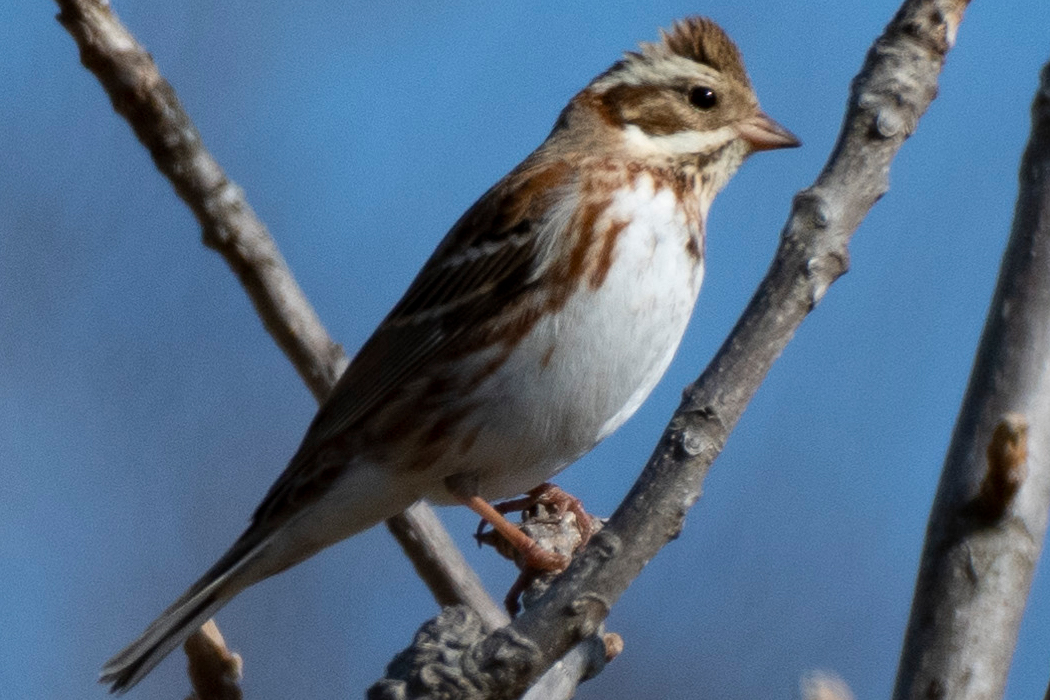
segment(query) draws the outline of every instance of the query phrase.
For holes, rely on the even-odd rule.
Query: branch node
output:
[[[238,684],[242,676],[243,662],[239,654],[229,651],[222,636],[213,620],[209,620],[187,639],[184,645],[188,663],[188,675],[194,691],[188,700],[241,700],[242,694]]]
[[[713,443],[709,436],[724,434],[725,430],[724,422],[712,405],[706,405],[694,408],[680,408],[672,420],[671,429],[671,441],[676,459],[693,459],[711,449]],[[690,402],[692,389],[696,388],[692,385],[683,390],[684,403]],[[715,422],[719,428],[714,431],[704,429],[705,424]]]
[[[367,700],[404,700],[452,692],[463,693],[452,697],[477,697],[477,688],[464,673],[463,662],[471,647],[484,637],[481,617],[468,607],[460,605],[445,608],[438,617],[425,623],[416,634],[411,646],[398,654],[387,667],[387,677],[376,682],[367,692]]]
[[[1024,415],[1019,413],[1009,412],[1004,415],[994,429],[986,449],[987,469],[978,494],[972,503],[972,507],[978,515],[991,520],[997,520],[1003,517],[1027,476],[1027,447],[1028,423]]]
[[[683,451],[689,456],[694,457],[701,454],[706,444],[704,436],[701,432],[695,431],[688,428],[683,431],[680,442]]]
[[[877,111],[874,122],[875,132],[880,138],[887,139],[895,137],[900,133],[905,130],[905,122],[901,115],[895,110],[884,107]]]
[[[606,560],[611,559],[618,555],[623,549],[623,542],[619,536],[612,532],[603,529],[594,535],[588,544],[587,549],[596,553],[601,560]]]
[[[784,233],[784,238],[795,238],[804,233],[813,236],[814,230],[821,231],[829,227],[832,217],[829,203],[826,197],[815,189],[811,187],[798,192],[793,199],[793,210],[789,226]]]
[[[810,310],[814,309],[820,302],[834,281],[848,270],[849,264],[849,255],[846,249],[840,250],[829,250],[819,255],[810,258],[806,261],[804,270],[806,277],[811,283],[809,306]]]
[[[566,613],[578,619],[575,624],[578,635],[581,639],[594,635],[608,614],[611,609],[611,602],[605,597],[592,592],[587,592],[574,599],[566,608]]]
[[[800,688],[803,700],[853,700],[854,696],[845,681],[836,674],[822,671],[816,671],[807,674],[801,679]]]
[[[622,636],[614,632],[603,634],[602,640],[605,647],[605,660],[608,662],[613,660],[623,651],[625,644]]]

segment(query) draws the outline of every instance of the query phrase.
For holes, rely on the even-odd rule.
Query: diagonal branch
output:
[[[455,669],[425,675],[436,682],[426,687],[420,674],[406,684],[414,692],[400,697],[515,698],[541,673],[579,641],[594,634],[617,600],[652,557],[680,531],[687,511],[699,497],[704,478],[755,391],[804,318],[848,267],[848,241],[867,212],[888,188],[889,164],[936,95],[938,77],[968,0],[907,0],[869,51],[863,68],[854,80],[841,134],[825,167],[814,185],[797,194],[774,261],[740,320],[704,373],[688,390],[638,481],[611,519],[550,589],[514,623],[473,644],[457,661]]]
[[[1050,262],[1050,62],[1044,68],[1032,108],[1032,132],[1020,165],[1019,190],[1011,235],[1002,261],[998,280],[932,508],[909,623],[902,652],[894,697],[899,700],[942,697],[963,700],[1002,698],[1024,608],[1044,538],[1050,501]]]
[[[105,0],[57,0],[61,11],[57,18],[77,42],[82,64],[95,75],[110,97],[115,111],[126,119],[162,174],[169,179],[179,197],[187,204],[201,225],[204,244],[220,253],[242,283],[265,326],[319,401],[326,397],[347,364],[341,348],[333,342],[292,275],[267,230],[248,203],[242,189],[228,178],[219,164],[204,146],[200,135],[169,83],[163,78],[149,54],[127,30]]]
[[[82,63],[97,77],[111,99],[114,109],[126,119],[157,165],[195,215],[202,228],[204,244],[220,253],[239,279],[267,329],[319,402],[326,397],[348,362],[341,348],[332,341],[295,279],[265,227],[249,205],[241,188],[231,181],[204,146],[200,134],[178,100],[173,88],[160,74],[151,57],[120,22],[105,0],[57,0],[60,10],[58,19],[78,43]],[[466,604],[479,612],[488,630],[506,623],[506,615],[491,599],[428,505],[418,504],[404,514],[391,519],[388,524],[441,605]]]

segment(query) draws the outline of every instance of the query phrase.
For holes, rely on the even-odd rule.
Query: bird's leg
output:
[[[577,547],[585,546],[596,530],[593,525],[592,518],[584,509],[581,500],[568,493],[553,483],[546,482],[529,491],[526,496],[501,502],[493,506],[499,513],[504,514],[515,511],[525,511],[537,505],[543,505],[553,510],[559,518],[567,512],[572,512],[575,517],[581,540]],[[484,520],[479,526],[479,533],[484,524]]]
[[[464,497],[457,495],[460,501],[475,512],[497,532],[502,536],[522,555],[524,568],[540,572],[554,572],[564,570],[570,561],[569,557],[546,550],[507,519],[495,508],[483,499],[476,495]]]

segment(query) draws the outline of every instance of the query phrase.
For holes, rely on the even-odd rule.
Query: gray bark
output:
[[[418,683],[406,698],[515,698],[574,645],[595,635],[615,602],[651,558],[681,530],[686,513],[699,497],[703,480],[750,399],[802,321],[848,266],[848,241],[865,215],[888,188],[889,164],[937,93],[937,80],[967,5],[966,0],[907,0],[869,51],[864,66],[853,82],[843,127],[832,153],[815,184],[797,194],[774,261],[740,320],[703,374],[684,393],[684,397],[638,481],[605,526],[547,591],[510,625],[495,632],[460,653],[452,663],[427,675],[428,684]]]
[[[998,281],[947,455],[930,517],[894,694],[895,700],[990,700],[1003,697],[1022,615],[1045,534],[1050,496],[1050,64],[1044,67],[1032,110],[1032,132],[1020,166],[1018,198],[1011,235],[1001,265]]]

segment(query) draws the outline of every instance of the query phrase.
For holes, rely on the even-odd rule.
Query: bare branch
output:
[[[241,700],[242,694],[239,684],[243,665],[240,655],[230,652],[214,620],[208,620],[201,628],[188,638],[184,645],[188,661],[188,675],[195,693],[187,700]]]
[[[386,677],[376,682],[367,692],[367,700],[404,700],[421,697],[446,697],[461,700],[479,700],[500,695],[502,678],[497,675],[479,673],[471,665],[470,652],[484,637],[480,619],[474,612],[463,606],[446,607],[439,616],[425,623],[416,634],[412,644],[393,659],[386,669]],[[592,636],[578,644],[549,668],[521,700],[567,700],[573,697],[579,683],[598,674],[608,661],[622,650],[622,638],[614,634]],[[512,644],[505,647],[514,655],[531,654],[527,648],[515,648]]]
[[[230,180],[203,144],[201,136],[180,103],[171,85],[162,77],[151,57],[126,29],[104,0],[57,0],[61,10],[57,18],[78,43],[82,64],[96,76],[111,99],[115,111],[126,119],[161,171],[201,224],[204,244],[218,251],[239,278],[267,328],[318,400],[324,399],[341,373],[346,361],[340,347],[332,341],[281,256],[267,230],[247,202],[242,189]]]
[[[461,604],[470,600],[470,607],[479,615],[484,631],[490,632],[508,623],[509,619],[506,612],[492,600],[482,586],[474,571],[468,565],[431,508],[421,501],[406,510],[400,517],[388,521],[388,527],[406,551],[418,574],[426,584],[441,607]]]
[[[115,110],[128,121],[140,141],[149,151],[159,170],[166,176],[200,222],[204,244],[218,251],[240,280],[266,328],[294,366],[319,402],[327,396],[348,362],[341,348],[330,338],[267,231],[246,200],[242,189],[232,182],[204,146],[200,134],[150,56],[121,23],[105,0],[57,0],[60,10],[58,19],[78,43],[82,64],[96,76],[109,95]],[[506,618],[489,596],[429,507],[419,503],[410,516],[398,515],[387,523],[418,570],[427,572],[425,579],[440,604],[461,603],[480,611],[489,628],[505,623]]]
[[[614,603],[657,551],[680,531],[686,512],[699,497],[703,479],[766,373],[804,319],[848,266],[847,242],[872,205],[887,190],[889,164],[936,94],[938,77],[968,1],[964,0],[907,0],[872,48],[854,81],[841,134],[825,168],[814,185],[798,194],[770,270],[730,335],[701,377],[689,388],[637,483],[608,523],[549,590],[511,624],[473,645],[460,661],[474,688],[490,688],[490,698],[518,697],[536,677],[581,640],[594,635]],[[440,696],[460,697],[452,687],[434,686],[412,697]]]
[[[1001,265],[999,277],[933,505],[894,694],[897,700],[925,698],[981,699],[1002,697],[1023,611],[1046,530],[1050,493],[1050,328],[1050,130],[1050,66],[1046,64],[1032,108],[1032,133],[1020,166],[1019,191],[1012,231]]]
[[[854,696],[845,681],[836,675],[825,672],[814,672],[804,677],[800,685],[802,700],[854,700]]]

